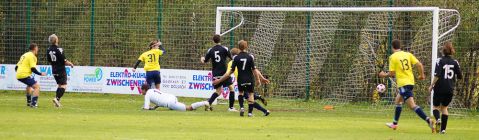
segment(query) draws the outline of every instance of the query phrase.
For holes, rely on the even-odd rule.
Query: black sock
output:
[[[428,124],[430,120],[429,120],[427,116],[419,106],[416,106],[414,109],[414,110],[419,117],[424,120],[425,120]]]
[[[441,121],[441,131],[446,130],[448,118],[448,115],[442,114],[441,119],[442,123]]]
[[[64,94],[65,90],[65,89],[66,88],[57,88],[56,93],[56,98],[59,102],[61,98]]]
[[[31,105],[34,106],[38,105],[37,104],[38,98],[38,96],[33,96],[32,99]]]
[[[261,99],[261,95],[260,95],[256,93],[254,95],[254,100]]]
[[[211,105],[216,99],[219,95],[219,93],[218,95],[215,91],[215,94],[214,92],[208,100],[209,104]]]
[[[255,108],[263,112],[264,113],[268,112],[267,111],[267,110],[257,103],[255,101],[254,106]]]
[[[402,111],[402,105],[401,104],[397,104],[395,110],[394,118],[393,123],[395,125],[397,125]]]
[[[254,104],[248,104],[248,113],[252,113],[254,106]]]
[[[27,104],[31,104],[32,98],[31,94],[26,93],[28,94],[26,94]]]
[[[437,122],[440,118],[440,114],[439,110],[435,109],[433,111],[433,115],[435,118]]]
[[[234,91],[230,91],[229,96],[229,107],[232,108],[233,108],[235,100],[235,95],[234,97],[235,93]]]
[[[240,108],[244,108],[244,99],[243,95],[238,95],[238,99]]]

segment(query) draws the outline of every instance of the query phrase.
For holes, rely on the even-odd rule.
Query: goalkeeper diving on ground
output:
[[[183,103],[179,102],[176,96],[165,92],[163,92],[157,89],[150,89],[150,86],[147,84],[143,84],[141,88],[141,92],[144,97],[144,105],[142,108],[145,110],[154,110],[160,107],[164,107],[170,109],[170,110],[185,111],[191,111],[195,110],[200,107],[204,106],[209,109],[209,104],[207,101],[203,101],[197,102],[187,106]],[[152,102],[155,106],[151,107],[150,105]]]

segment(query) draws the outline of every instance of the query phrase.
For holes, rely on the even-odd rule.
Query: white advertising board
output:
[[[138,69],[133,73],[131,68],[119,67],[103,67],[81,66],[75,66],[74,68],[66,67],[67,74],[68,78],[67,83],[68,83],[67,92],[107,93],[122,94],[139,94],[141,85],[145,82],[145,77],[146,75],[143,69]],[[161,69],[160,73],[162,81],[160,90],[177,96],[188,97],[192,97],[209,98],[214,91],[214,88],[212,84],[212,75],[210,71],[188,70],[166,69]],[[16,79],[15,65],[9,64],[0,64],[0,90],[24,90],[26,86]],[[56,91],[57,86],[51,71],[51,67],[46,65],[38,65],[37,68],[40,72],[44,72],[48,74],[45,76],[31,75],[40,85],[42,91]],[[222,94],[219,98],[228,99],[229,90],[225,87]],[[235,91],[237,91],[237,87],[235,83]]]

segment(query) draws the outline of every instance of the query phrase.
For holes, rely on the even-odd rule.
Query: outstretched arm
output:
[[[259,81],[261,83],[269,84],[270,82],[268,79],[264,78],[264,77],[258,69],[254,69],[254,73],[257,78],[256,77],[257,81]]]
[[[387,72],[382,71],[379,73],[379,77],[383,78],[386,77],[394,77],[395,75],[395,71],[391,71]]]
[[[232,71],[235,71],[233,70],[228,72],[226,72],[220,79],[216,80],[213,81],[213,85],[216,85],[224,81],[229,78],[232,73]]]

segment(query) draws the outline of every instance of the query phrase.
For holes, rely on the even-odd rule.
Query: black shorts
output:
[[[54,76],[54,78],[57,84],[60,85],[67,85],[67,77],[66,73],[61,73],[59,74],[53,74]]]
[[[433,106],[448,106],[452,100],[453,96],[453,94],[451,93],[434,93],[433,98]]]
[[[252,93],[254,93],[254,83],[243,83],[238,85],[238,90],[239,92],[243,92],[247,94]]]
[[[214,85],[214,89],[220,88],[223,87],[227,87],[233,84],[231,77],[222,82],[216,85]],[[219,79],[221,77],[215,77],[215,79]]]

